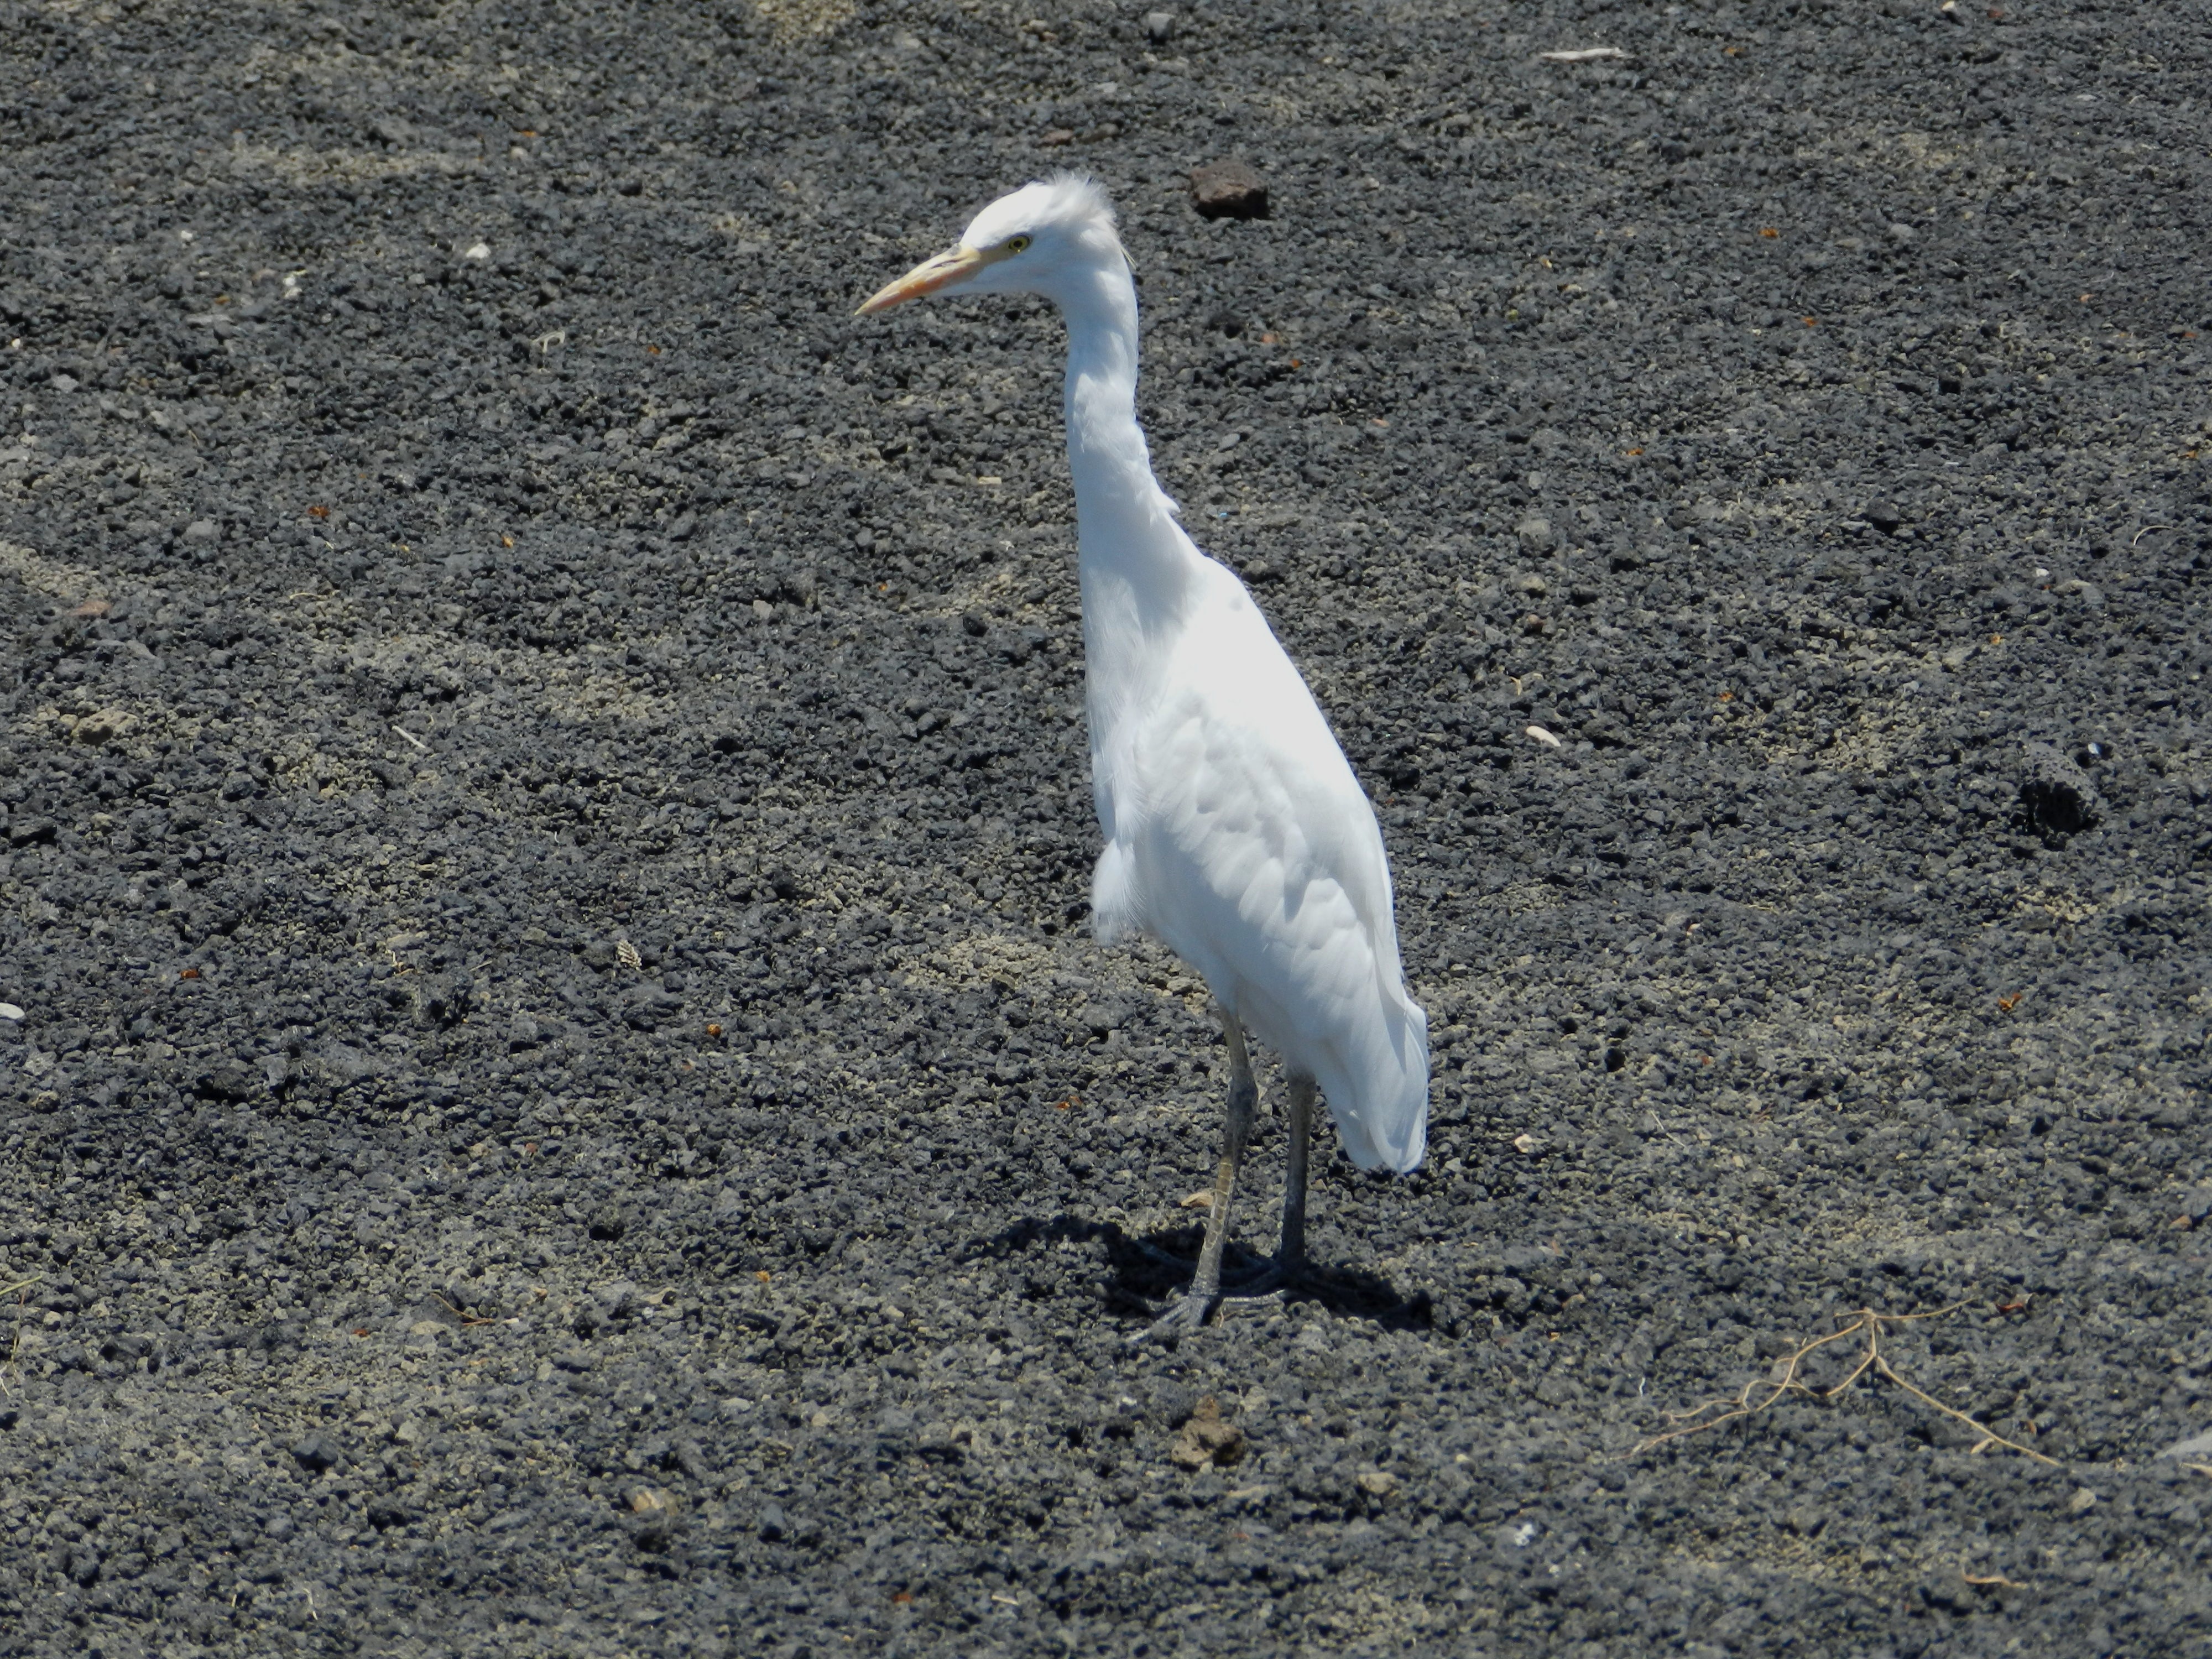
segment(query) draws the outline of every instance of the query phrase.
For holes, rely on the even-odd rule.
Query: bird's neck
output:
[[[1156,483],[1135,408],[1139,347],[1136,295],[1127,266],[1118,258],[1086,276],[1060,302],[1070,335],[1064,404],[1067,446],[1077,508],[1085,610],[1133,608],[1132,619],[1148,632],[1158,625],[1161,607],[1174,607],[1200,555],[1175,521],[1172,507]]]

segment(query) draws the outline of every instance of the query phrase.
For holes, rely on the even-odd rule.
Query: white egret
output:
[[[1134,408],[1139,338],[1134,286],[1105,193],[1090,179],[1064,175],[1016,191],[979,212],[956,246],[881,289],[859,309],[871,314],[935,292],[1038,295],[1059,307],[1069,332],[1063,413],[1076,501],[1092,787],[1104,844],[1091,884],[1094,929],[1103,942],[1139,933],[1159,939],[1202,975],[1217,1003],[1231,1060],[1227,1129],[1201,1255],[1189,1292],[1143,1335],[1168,1337],[1200,1328],[1222,1299],[1222,1258],[1231,1198],[1258,1102],[1244,1039],[1247,1031],[1279,1053],[1288,1080],[1289,1161],[1273,1277],[1289,1279],[1302,1271],[1309,1132],[1316,1090],[1327,1101],[1346,1152],[1359,1168],[1411,1171],[1425,1154],[1428,1079],[1426,1018],[1403,984],[1386,854],[1373,811],[1310,693],[1238,577],[1195,548],[1154,477]]]

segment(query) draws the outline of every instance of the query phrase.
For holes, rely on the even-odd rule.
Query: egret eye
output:
[[[1031,244],[1031,238],[1025,234],[1011,237],[1003,246],[1006,252],[1009,254],[1018,254],[1025,251]]]

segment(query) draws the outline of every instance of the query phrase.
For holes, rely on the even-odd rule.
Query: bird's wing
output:
[[[1406,1167],[1420,1154],[1407,1115],[1425,1120],[1425,1026],[1402,988],[1387,860],[1371,808],[1307,688],[1240,586],[1223,574],[1233,592],[1211,599],[1163,677],[1164,686],[1128,759],[1139,786],[1119,805],[1137,807],[1135,825],[1123,824],[1131,894],[1144,926],[1182,956],[1293,1067],[1317,1077],[1359,1162]],[[1370,1156],[1353,1139],[1362,1121],[1376,1132]]]
[[[1179,833],[1217,886],[1281,905],[1284,937],[1297,937],[1307,928],[1352,925],[1388,956],[1376,957],[1395,983],[1398,972],[1388,863],[1371,806],[1306,684],[1241,585],[1222,572],[1228,591],[1212,597],[1206,616],[1191,629],[1171,679],[1188,689],[1161,709],[1176,736],[1162,748],[1181,775],[1168,778],[1157,805],[1174,804],[1185,826]]]

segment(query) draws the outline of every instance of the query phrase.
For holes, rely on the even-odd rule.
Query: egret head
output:
[[[873,313],[933,293],[1033,294],[1059,301],[1081,278],[1103,266],[1118,269],[1127,261],[1116,234],[1113,211],[1101,186],[1085,176],[1063,173],[1044,182],[1033,183],[991,204],[975,216],[956,246],[925,262],[875,294],[859,308],[859,315]]]

